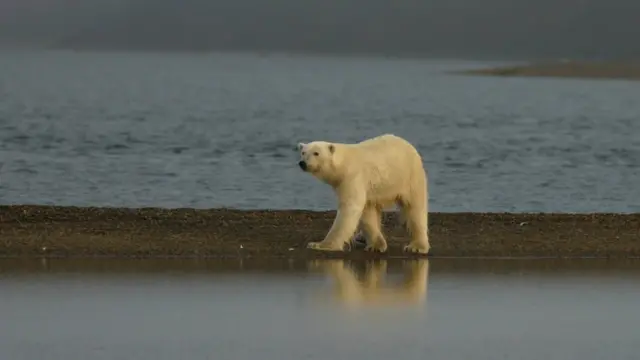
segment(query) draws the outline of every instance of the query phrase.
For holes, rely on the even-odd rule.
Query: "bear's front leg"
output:
[[[345,244],[350,241],[358,226],[364,207],[364,201],[360,202],[351,202],[340,206],[337,212],[337,215],[325,239],[319,242],[312,242],[308,243],[307,248],[315,250],[332,251],[344,251]]]

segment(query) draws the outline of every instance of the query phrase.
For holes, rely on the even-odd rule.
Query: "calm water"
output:
[[[164,54],[41,52],[5,53],[0,55],[0,203],[118,206],[277,208],[333,209],[334,199],[331,190],[298,170],[294,144],[315,139],[351,142],[390,131],[405,137],[417,145],[429,170],[433,211],[494,211],[633,212],[640,209],[640,82],[599,80],[490,78],[450,75],[445,72],[485,65],[471,62],[226,54]]]
[[[340,261],[292,262],[245,262],[121,260],[82,261],[66,260],[30,261],[0,260],[0,358],[13,360],[122,359],[351,359],[529,359],[587,360],[637,359],[640,286],[640,262],[610,263],[605,261],[487,260],[427,260],[348,263]]]

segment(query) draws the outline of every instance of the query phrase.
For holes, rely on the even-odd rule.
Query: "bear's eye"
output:
[[[302,153],[303,157],[306,153],[304,150]]]
[[[320,154],[318,152],[314,152],[314,156],[318,156]]]

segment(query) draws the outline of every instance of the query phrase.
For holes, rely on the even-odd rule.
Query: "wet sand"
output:
[[[285,257],[305,259],[327,257],[337,257],[354,259],[378,257],[409,256],[400,251],[407,240],[405,232],[396,222],[392,213],[385,216],[385,231],[390,247],[388,253],[382,255],[366,253],[359,249],[341,253],[326,253],[306,249],[306,242],[322,240],[335,216],[335,211],[321,212],[297,210],[275,211],[247,211],[224,209],[195,210],[191,209],[156,209],[90,208],[43,206],[0,206],[0,256],[92,257],[96,256],[119,257],[207,257],[228,258]],[[619,258],[640,256],[640,214],[520,214],[498,213],[431,213],[430,220],[431,257],[612,257]]]
[[[562,62],[552,62],[538,63],[516,66],[510,66],[482,69],[475,69],[461,72],[462,74],[471,75],[510,76],[557,77],[579,78],[640,80],[640,61],[612,62],[560,61]]]

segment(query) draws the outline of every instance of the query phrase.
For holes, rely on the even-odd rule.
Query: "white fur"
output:
[[[342,251],[346,243],[349,242],[360,224],[367,241],[366,251],[387,251],[387,243],[381,231],[381,211],[397,204],[411,234],[411,240],[404,251],[427,254],[430,247],[428,236],[428,194],[427,173],[423,167],[422,160],[415,147],[401,137],[386,134],[354,144],[334,143],[323,141],[298,144],[302,162],[306,163],[306,170],[319,179],[332,186],[339,200],[337,215],[331,228],[322,242],[310,242],[307,247],[318,250]]]

